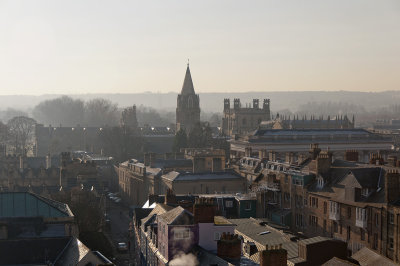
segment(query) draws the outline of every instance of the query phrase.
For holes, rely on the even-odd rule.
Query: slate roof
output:
[[[187,181],[208,180],[229,179],[239,179],[244,178],[238,174],[234,172],[228,171],[224,172],[194,173],[181,173],[174,171],[172,171],[165,175],[163,175],[163,177],[172,181]]]
[[[350,170],[350,171],[354,176],[357,180],[361,187],[366,188],[377,188],[378,186],[379,177],[381,176],[382,172],[382,168],[378,167],[373,167],[375,168],[359,168]],[[381,180],[385,179],[382,176]]]
[[[250,219],[229,219],[230,222],[237,225],[235,229],[235,233],[238,233],[246,236],[256,242],[261,246],[269,245],[269,246],[282,244],[282,247],[288,251],[288,259],[298,258],[298,247],[297,243],[290,240],[293,235],[286,234],[271,227],[267,225],[261,225],[259,221],[255,219],[249,218]],[[264,234],[260,234],[260,233],[269,231],[269,233]]]
[[[354,254],[353,253],[352,258],[358,261],[361,266],[376,266],[374,265],[387,266],[398,265],[387,258],[366,247],[365,247],[360,250]]]
[[[161,214],[165,213],[170,210],[174,208],[173,207],[160,203],[156,204],[156,206],[150,213],[147,217],[146,217],[141,220],[142,225],[146,223],[157,215],[161,215]]]
[[[163,214],[159,215],[160,218],[164,220],[167,224],[172,225],[190,225],[194,223],[193,214],[184,209],[180,206],[177,207]]]
[[[184,82],[182,87],[181,94],[186,95],[195,94],[195,92],[192,79],[191,76],[189,65],[188,63],[185,75]]]

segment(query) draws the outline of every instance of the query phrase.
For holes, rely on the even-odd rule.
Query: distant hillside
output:
[[[271,107],[273,111],[288,109],[295,113],[300,106],[312,102],[322,102],[345,103],[364,107],[368,111],[399,103],[400,97],[400,91],[389,91],[376,93],[368,92],[351,92],[347,91],[323,92],[304,91],[302,92],[255,92],[233,93],[200,93],[200,105],[203,112],[221,112],[223,108],[223,98],[231,98],[231,104],[233,104],[233,98],[240,98],[243,105],[252,102],[252,98],[271,98]],[[95,98],[105,98],[117,103],[121,107],[130,106],[134,104],[147,106],[152,108],[173,111],[176,107],[176,93],[149,93],[115,94],[92,94],[68,95],[74,98],[80,98],[85,100]],[[21,95],[8,95],[6,96],[0,96],[0,109],[14,108],[28,111],[43,100],[59,97],[61,95],[43,95],[39,96]]]

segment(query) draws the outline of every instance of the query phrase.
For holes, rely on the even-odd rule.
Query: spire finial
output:
[[[189,57],[187,60],[187,65],[189,68]]]

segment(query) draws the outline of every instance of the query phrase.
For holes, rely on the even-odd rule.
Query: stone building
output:
[[[274,151],[279,155],[283,155],[288,152],[298,153],[304,153],[308,152],[310,144],[314,143],[318,143],[320,148],[324,150],[329,149],[333,154],[335,158],[343,158],[346,150],[357,150],[360,154],[360,161],[368,162],[368,157],[371,152],[380,153],[385,157],[387,153],[392,150],[393,141],[390,136],[379,134],[362,129],[259,129],[252,133],[230,141],[231,158],[241,158],[250,154],[257,154],[261,151]]]
[[[259,172],[260,174],[251,185],[251,189],[257,196],[257,217],[265,217],[271,222],[285,226],[296,232],[301,232],[308,237],[321,236],[330,237],[345,241],[350,253],[355,253],[363,247],[367,247],[397,262],[399,261],[400,245],[397,237],[400,227],[399,217],[400,187],[400,176],[397,166],[396,158],[391,158],[391,163],[385,165],[381,157],[371,156],[371,163],[359,163],[357,151],[352,150],[347,152],[352,161],[333,160],[330,151],[322,151],[314,144],[309,151],[309,156],[293,160],[290,155],[284,160],[279,160],[272,155],[270,160],[262,162]]]
[[[205,149],[197,148],[188,148],[184,150],[184,155],[186,159],[192,160],[193,164],[193,173],[200,172],[212,172],[223,171],[225,168],[225,151],[221,149],[203,148]]]
[[[195,93],[195,92],[188,63],[187,67],[183,85],[181,92],[177,97],[176,120],[176,131],[179,131],[181,129],[185,129],[187,133],[198,123],[200,122],[200,114],[199,95]]]
[[[355,120],[354,115],[351,121],[346,115],[342,116],[336,116],[332,118],[329,116],[325,119],[321,116],[317,118],[315,116],[311,116],[308,120],[306,116],[300,117],[300,120],[298,116],[281,116],[277,114],[276,118],[270,121],[264,121],[260,123],[260,129],[353,129],[355,125]]]
[[[222,130],[223,134],[229,136],[233,136],[237,134],[245,134],[249,132],[257,129],[259,125],[262,121],[267,121],[271,120],[270,107],[270,99],[264,99],[262,109],[259,104],[259,99],[253,99],[253,106],[247,104],[246,107],[242,107],[239,99],[235,97],[233,109],[230,105],[230,99],[224,99],[224,106],[222,122]]]

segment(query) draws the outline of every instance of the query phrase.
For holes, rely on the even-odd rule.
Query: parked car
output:
[[[126,243],[125,242],[121,242],[117,244],[117,250],[120,252],[126,252],[128,251],[128,247]]]

